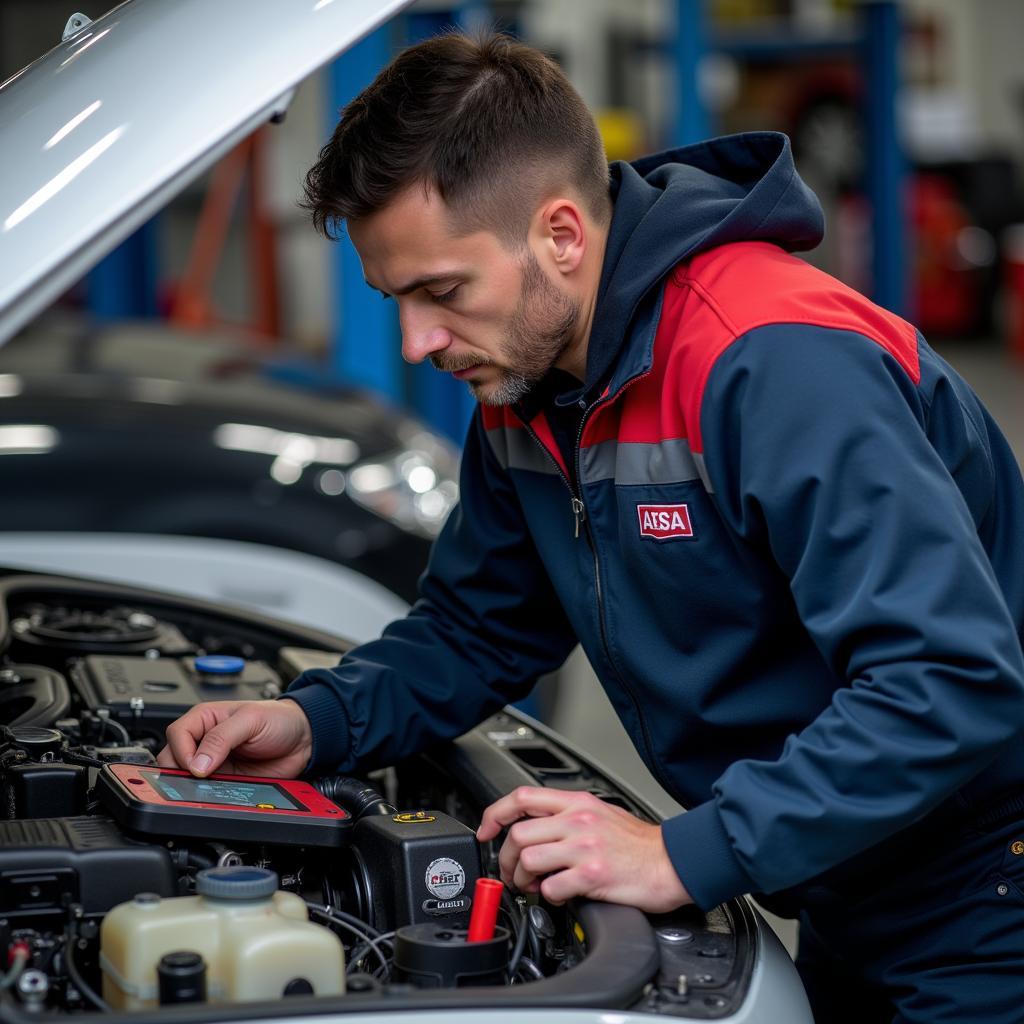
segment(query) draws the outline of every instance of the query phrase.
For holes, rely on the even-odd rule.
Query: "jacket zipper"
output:
[[[529,434],[551,461],[570,492],[575,525],[574,537],[578,538],[582,524],[592,556],[599,626],[602,646],[607,662],[612,668],[622,688],[632,703],[637,720],[640,726],[647,754],[647,761],[660,784],[671,794],[675,788],[663,778],[658,761],[653,755],[653,746],[645,719],[642,714],[639,701],[612,656],[607,635],[600,568],[596,547],[582,498],[573,487],[569,478],[547,447],[526,420],[519,416]],[[650,369],[625,382],[614,396],[600,398],[586,409],[581,420],[573,455],[576,479],[580,482],[580,450],[583,432],[593,412],[599,407],[616,400],[633,384],[649,375]]]
[[[585,519],[585,507],[583,501],[578,497],[573,495],[571,499],[571,505],[574,516],[575,525],[574,530],[574,539],[579,539],[581,522]]]

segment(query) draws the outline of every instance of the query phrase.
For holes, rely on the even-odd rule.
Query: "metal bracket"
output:
[[[296,94],[297,89],[293,88],[281,96],[276,102],[270,117],[270,122],[276,124],[282,123],[285,119],[286,114]]]
[[[69,19],[64,29],[61,41],[65,41],[87,26],[92,23],[92,19],[80,12],[75,12]]]

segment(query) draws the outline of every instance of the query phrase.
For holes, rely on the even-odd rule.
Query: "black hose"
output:
[[[510,980],[514,978],[524,951],[529,932],[531,930],[528,913],[524,911],[520,918],[516,940],[512,955],[509,962],[508,973]]]
[[[68,975],[71,981],[84,998],[96,1009],[104,1013],[111,1013],[112,1009],[83,978],[77,966],[74,956],[74,945],[77,940],[73,928],[69,926],[65,932],[64,959]]]
[[[523,956],[520,960],[518,967],[518,971],[527,973],[531,977],[536,980],[544,980],[545,976],[536,962],[527,957]]]
[[[78,765],[87,767],[102,768],[107,762],[97,758],[71,750],[65,750],[60,753],[61,760],[65,763]]]
[[[348,810],[355,819],[374,814],[383,815],[394,815],[397,809],[385,801],[379,792],[368,784],[354,778],[342,776],[330,776],[314,780],[313,785],[321,794]]]
[[[131,736],[125,726],[110,715],[100,715],[93,713],[92,718],[94,722],[99,721],[99,731],[95,739],[96,744],[100,744],[106,731],[108,725],[116,731],[120,735],[122,744],[126,746],[132,746],[132,741]]]
[[[529,921],[529,911],[527,911],[527,924],[526,929],[528,933],[528,938],[530,946],[531,958],[535,963],[540,962],[541,956],[541,950],[540,939],[535,930],[531,925]]]

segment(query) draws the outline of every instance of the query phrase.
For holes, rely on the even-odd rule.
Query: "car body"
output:
[[[0,507],[0,545],[10,531],[80,531],[222,538],[296,551],[355,570],[411,603],[432,542],[457,498],[457,454],[454,447],[418,420],[356,389],[336,386],[304,387],[273,377],[274,363],[236,339],[173,331],[160,323],[128,322],[99,329],[77,321],[43,319],[0,351],[0,446],[10,500]]]
[[[331,848],[265,834],[259,813],[282,811],[272,803],[250,803],[237,785],[224,813],[197,819],[187,800],[173,816],[142,814],[110,781],[110,763],[150,767],[168,722],[197,702],[234,697],[273,699],[299,670],[333,664],[352,640],[343,604],[320,629],[262,613],[179,578],[174,591],[139,585],[150,577],[146,541],[113,533],[80,538],[65,534],[46,574],[15,564],[0,576],[0,781],[8,820],[0,823],[0,907],[10,963],[0,983],[0,1021],[55,1019],[105,1006],[97,985],[155,1005],[123,1016],[125,1021],[301,1020],[312,1015],[366,1022],[440,1020],[638,1022],[661,1016],[762,1024],[811,1020],[792,962],[750,903],[739,898],[706,913],[691,907],[653,919],[635,909],[580,900],[562,908],[503,899],[503,923],[517,951],[498,933],[499,965],[478,985],[462,985],[454,968],[432,987],[417,983],[410,952],[441,943],[446,965],[477,955],[461,938],[472,876],[496,872],[496,847],[477,847],[472,831],[485,805],[522,783],[591,792],[654,822],[658,812],[589,756],[540,724],[507,708],[457,740],[355,780],[319,779],[321,793],[335,796],[354,823]],[[0,341],[12,335],[95,262],[245,135],[283,111],[297,83],[405,6],[402,0],[130,0],[94,22],[73,18],[62,44],[0,87],[0,145],[19,156],[0,165]],[[144,964],[144,984],[118,968],[107,919],[125,904],[151,919],[178,912],[212,868],[276,873],[279,887],[306,901],[307,913],[347,938],[347,993],[318,989],[301,975],[280,989],[289,1001],[222,1002],[215,965],[189,948],[208,949],[209,927],[176,938],[160,962],[165,980],[183,952],[211,974],[210,1003],[178,1008],[155,1006],[157,963]],[[340,440],[312,424],[292,448],[253,430],[213,432],[229,447],[259,441],[268,476],[300,479],[318,439]],[[174,396],[167,419],[181,429],[204,414],[202,385],[183,388],[140,374],[150,398]],[[134,564],[135,585],[76,577],[66,572],[108,558]],[[123,414],[121,433],[132,432],[131,404],[104,383],[89,398],[94,409]],[[107,479],[102,492],[112,510],[137,483],[129,477]],[[49,443],[51,433],[7,433],[8,453]],[[11,370],[7,398],[17,400],[25,383]],[[84,412],[66,430],[72,435],[95,426]],[[46,547],[45,532],[21,540]],[[427,927],[424,940],[403,929]]]

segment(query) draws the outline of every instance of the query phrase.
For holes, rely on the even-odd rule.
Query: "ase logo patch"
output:
[[[637,509],[639,522],[640,536],[661,540],[684,538],[692,538],[694,535],[687,504],[638,504]]]

